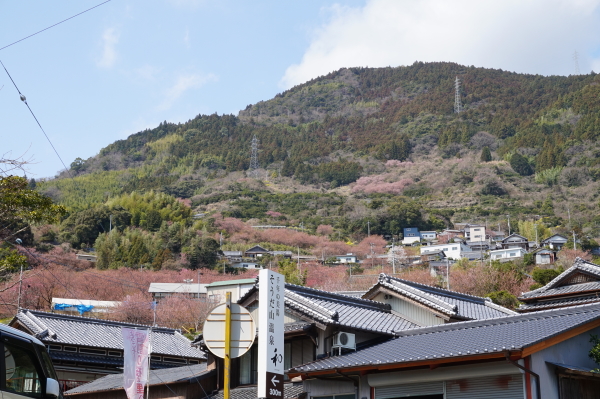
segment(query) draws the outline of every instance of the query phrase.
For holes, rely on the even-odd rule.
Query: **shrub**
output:
[[[505,290],[490,293],[488,296],[495,304],[506,307],[507,308],[514,309],[519,306],[519,302],[516,296],[512,294]]]
[[[491,152],[488,146],[487,146],[483,148],[481,153],[480,160],[482,162],[489,162],[493,159],[492,158]]]
[[[518,153],[516,153],[511,156],[510,160],[510,164],[514,171],[518,173],[522,176],[528,176],[534,173],[533,169],[525,157],[524,157]]]
[[[535,268],[532,273],[532,276],[535,281],[543,287],[563,272],[561,269],[547,269]]]

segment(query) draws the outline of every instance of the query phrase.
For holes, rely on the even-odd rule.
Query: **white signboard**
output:
[[[259,273],[259,303],[258,346],[258,398],[283,399],[284,353],[284,305],[285,287],[284,276],[280,274],[264,268]]]
[[[148,357],[150,349],[149,335],[148,330],[138,330],[126,328],[122,328],[123,343],[124,351],[124,361],[123,374],[124,378],[123,385],[128,399],[144,399],[144,391],[148,376]]]

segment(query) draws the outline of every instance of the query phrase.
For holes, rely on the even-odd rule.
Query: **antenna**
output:
[[[454,112],[456,113],[460,113],[463,109],[461,102],[460,87],[460,80],[457,75],[455,82],[455,95]]]
[[[580,75],[580,71],[578,59],[578,53],[576,50],[573,54],[573,57],[575,69],[575,75]]]
[[[251,143],[251,152],[250,171],[250,175],[253,177],[257,178],[258,176],[258,171],[259,167],[258,160],[258,140],[255,134],[254,136]]]

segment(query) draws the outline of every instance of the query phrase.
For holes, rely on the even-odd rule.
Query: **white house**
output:
[[[522,248],[505,248],[507,249],[502,249],[490,251],[490,256],[491,260],[507,261],[514,260],[524,257],[524,256],[528,252]]]
[[[477,225],[469,225],[465,226],[465,235],[467,239],[474,242],[481,241],[485,241],[486,237],[485,226]]]
[[[202,298],[206,296],[207,288],[206,290],[207,284],[176,283],[151,283],[148,291],[152,296],[155,301],[175,295],[184,295],[193,298]]]
[[[438,253],[443,250],[447,258],[454,259],[461,259],[461,252],[470,251],[469,247],[461,243],[447,243],[445,244],[440,244],[434,245],[422,246],[420,250],[420,254],[423,255],[431,253]]]
[[[236,301],[240,298],[254,286],[257,281],[254,279],[237,279],[239,280],[220,281],[209,284],[206,288],[208,299],[215,302],[224,302],[226,292],[231,292],[231,301]]]
[[[420,231],[421,237],[422,238],[420,239],[429,241],[434,240],[437,238],[437,232],[435,231]]]
[[[358,263],[358,261],[357,256],[351,253],[349,253],[345,255],[337,255],[333,256],[336,258],[336,263],[340,264],[357,263]]]

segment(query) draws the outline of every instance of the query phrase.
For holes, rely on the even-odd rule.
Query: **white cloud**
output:
[[[218,79],[216,75],[212,74],[201,75],[197,74],[182,74],[177,77],[175,84],[166,91],[164,101],[158,106],[158,110],[168,110],[174,103],[178,99],[187,91],[191,89],[196,89],[209,82],[215,81]]]
[[[116,46],[119,40],[119,34],[115,28],[106,28],[102,36],[102,54],[100,58],[97,63],[99,67],[106,68],[110,68],[114,65],[116,61],[118,56],[116,50]]]
[[[488,1],[472,0],[369,0],[363,8],[344,7],[337,5],[326,10],[330,15],[329,22],[311,34],[312,40],[299,63],[289,66],[280,82],[284,89],[343,67],[364,66],[375,67],[409,65],[416,61],[444,61],[530,73],[567,75],[575,71],[572,55],[577,48],[580,55],[580,71],[585,74],[591,70],[593,60],[590,54],[600,48],[600,0],[492,0]]]

